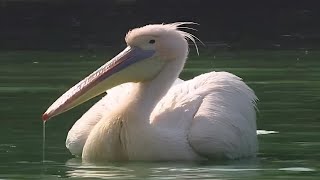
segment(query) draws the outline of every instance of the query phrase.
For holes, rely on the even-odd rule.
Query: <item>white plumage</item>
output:
[[[154,127],[167,129],[175,134],[184,136],[180,138],[185,140],[195,152],[204,158],[222,158],[225,156],[231,159],[254,156],[257,150],[255,106],[256,97],[253,91],[242,82],[240,78],[227,72],[210,72],[196,77],[192,80],[184,81],[177,79],[175,83],[157,105],[150,116],[150,122]],[[69,132],[66,141],[66,145],[72,154],[80,156],[84,145],[91,130],[102,117],[112,111],[118,104],[126,101],[126,97],[130,96],[130,88],[134,85],[131,83],[126,83],[108,90],[106,95],[92,107],[77,121]]]
[[[111,89],[107,90],[107,95],[98,102],[77,121],[69,132],[65,144],[72,154],[82,157],[85,161],[118,160],[197,160],[227,158],[232,159],[255,156],[257,149],[256,120],[255,103],[257,99],[254,93],[239,77],[227,72],[212,72],[200,75],[188,81],[184,81],[177,78],[183,67],[188,53],[186,37],[194,42],[193,35],[179,30],[180,26],[191,23],[175,23],[171,24],[150,25],[130,31],[127,35],[126,39],[129,49],[138,47],[149,53],[154,50],[155,54],[145,60],[129,66],[124,71],[116,72],[116,76],[112,76],[101,83],[112,81]],[[70,99],[74,98],[71,90],[59,99],[58,104],[53,104],[44,115],[45,119],[71,108],[70,102],[62,103],[65,99]],[[86,87],[92,75],[100,76],[101,72],[95,72],[84,80]],[[107,63],[108,67],[116,64],[118,55],[111,65]],[[83,81],[74,87],[83,88]],[[106,84],[99,87],[110,87]],[[122,54],[126,54],[127,48]],[[87,97],[87,93],[82,96]],[[85,99],[77,97],[76,99]]]

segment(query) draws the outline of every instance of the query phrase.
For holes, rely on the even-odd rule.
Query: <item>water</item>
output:
[[[260,149],[257,158],[243,160],[211,162],[155,162],[151,163],[139,162],[92,164],[82,164],[80,160],[73,158],[65,147],[64,142],[68,131],[76,119],[93,104],[95,100],[89,102],[46,123],[46,134],[45,161],[42,162],[43,140],[41,115],[52,102],[66,90],[102,64],[115,53],[99,52],[61,52],[27,51],[0,52],[0,120],[1,124],[0,139],[0,179],[52,179],[61,178],[86,179],[90,178],[113,179],[186,179],[190,178],[205,179],[318,179],[320,175],[320,116],[319,112],[320,102],[320,51],[303,50],[285,51],[219,51],[213,52],[200,49],[200,57],[192,54],[181,77],[187,79],[208,71],[228,71],[242,77],[256,92],[259,99],[258,128],[262,130],[276,131],[277,133],[259,135]]]
[[[42,129],[43,133],[42,148],[42,160],[44,164],[45,162],[45,154],[46,148],[45,150],[46,144],[46,125],[45,127],[46,122],[44,120],[43,122],[43,131]]]

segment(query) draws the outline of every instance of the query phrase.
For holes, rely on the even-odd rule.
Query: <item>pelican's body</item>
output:
[[[231,159],[254,156],[257,150],[255,106],[256,97],[253,91],[235,75],[225,72],[212,72],[201,75],[189,81],[183,81],[177,78],[183,68],[188,52],[186,37],[193,39],[191,35],[179,30],[178,26],[188,23],[175,23],[171,24],[150,25],[130,31],[126,37],[128,47],[113,60],[102,67],[70,90],[53,104],[44,115],[44,120],[69,109],[106,90],[108,94],[97,103],[77,121],[68,134],[66,145],[73,154],[80,156],[86,161],[143,160],[199,160],[219,158],[227,158]],[[134,58],[139,55],[138,62]],[[116,70],[121,66],[121,71]]]

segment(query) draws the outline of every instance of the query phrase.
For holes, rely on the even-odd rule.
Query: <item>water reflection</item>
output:
[[[160,162],[152,163],[138,162],[118,163],[94,164],[89,164],[83,163],[78,159],[70,159],[66,164],[67,169],[66,173],[66,177],[81,178],[117,179],[177,179],[190,179],[188,178],[205,179],[209,178],[213,179],[217,178],[221,179],[225,179],[233,177],[253,177],[258,176],[259,172],[263,170],[260,167],[259,159],[254,159],[235,161],[231,161],[222,165],[216,165],[212,162],[199,162],[195,163],[187,162],[178,162],[174,163],[170,162]]]
[[[136,177],[131,173],[135,170],[126,167],[118,166],[110,164],[92,164],[84,163],[79,159],[74,158],[67,161],[66,166],[69,170],[66,171],[66,176],[69,177],[93,178],[108,179],[114,178],[123,179],[128,179]]]
[[[64,177],[86,179],[90,178],[109,179],[256,179],[260,177],[270,177],[279,175],[279,179],[287,179],[285,175],[290,175],[298,173],[304,173],[302,174],[296,174],[302,178],[316,174],[316,168],[312,167],[294,167],[292,162],[281,162],[279,167],[276,167],[268,165],[263,165],[262,161],[266,161],[259,158],[235,161],[223,162],[200,162],[194,163],[186,162],[182,163],[162,162],[153,163],[137,162],[120,163],[92,164],[84,164],[78,159],[70,159],[65,165],[67,169]]]

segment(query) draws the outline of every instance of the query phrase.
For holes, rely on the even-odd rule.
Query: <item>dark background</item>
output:
[[[0,50],[23,49],[65,50],[72,49],[95,49],[123,45],[125,33],[130,29],[152,23],[167,23],[179,21],[191,21],[199,23],[198,32],[193,32],[209,47],[217,48],[252,49],[320,49],[320,7],[318,1],[292,1],[288,0],[278,1],[236,1],[192,0],[91,0],[0,0]]]

